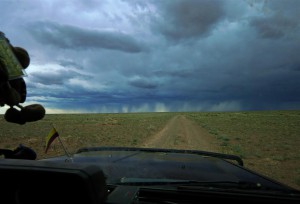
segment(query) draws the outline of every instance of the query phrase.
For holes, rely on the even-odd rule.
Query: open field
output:
[[[44,119],[40,121],[23,125],[10,124],[0,118],[0,148],[14,149],[21,143],[34,149],[38,155],[38,159],[64,154],[58,140],[54,141],[48,153],[44,154],[45,138],[54,124],[62,140],[69,152],[74,153],[79,147],[94,146],[128,146],[194,149],[233,154],[240,156],[244,161],[246,167],[300,190],[300,111],[253,111],[251,112],[199,112],[171,113],[138,113],[116,114],[90,114],[46,115]]]

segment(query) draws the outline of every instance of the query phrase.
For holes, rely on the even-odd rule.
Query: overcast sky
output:
[[[31,64],[26,70],[28,75],[25,79],[28,93],[25,105],[36,103],[43,104],[47,113],[80,112],[110,113],[156,111],[232,111],[253,110],[300,109],[300,0],[274,0],[268,1],[248,0],[121,0],[0,0],[0,30],[4,32],[14,46],[26,48],[31,58]],[[1,108],[0,113],[4,113],[7,108]]]

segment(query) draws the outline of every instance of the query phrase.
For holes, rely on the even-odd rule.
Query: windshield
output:
[[[30,63],[23,78],[26,83],[26,99],[13,109],[0,99],[0,112],[3,116],[0,120],[0,149],[14,150],[21,144],[34,150],[37,160],[64,155],[80,159],[97,155],[94,151],[75,154],[80,148],[107,147],[126,147],[205,151],[239,156],[243,161],[245,167],[300,190],[300,125],[300,63],[299,52],[300,34],[299,13],[300,1],[294,0],[223,0],[156,0],[136,1],[129,0],[103,1],[89,0],[63,1],[57,0],[7,1],[0,1],[0,13],[1,25],[0,29],[14,46],[26,49],[30,57]],[[22,121],[24,106],[39,104],[45,108],[45,115]],[[188,162],[192,166],[202,159],[190,155],[188,159],[176,154],[167,158],[160,155],[155,155],[158,161]],[[118,158],[141,159],[148,156],[131,152]],[[8,109],[16,111],[9,113],[19,119],[10,123],[6,114]],[[212,165],[212,172],[219,172]],[[145,165],[145,173],[149,166]],[[195,180],[189,176],[187,180]],[[137,177],[130,181],[136,182]]]

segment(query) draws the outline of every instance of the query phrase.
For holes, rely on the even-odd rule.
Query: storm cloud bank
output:
[[[296,0],[276,1],[195,0],[137,1],[79,1],[75,2],[47,1],[42,5],[39,1],[21,2],[0,2],[0,17],[12,20],[3,22],[2,29],[15,45],[26,47],[32,59],[25,79],[28,85],[28,103],[38,102],[44,105],[49,112],[132,112],[155,111],[228,111],[251,110],[300,109],[300,57],[300,25],[298,20],[300,16],[298,10],[300,2]],[[10,8],[18,11],[18,15],[9,12]]]

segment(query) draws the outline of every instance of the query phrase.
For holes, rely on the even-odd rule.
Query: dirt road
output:
[[[204,129],[192,121],[188,119],[182,115],[177,115],[171,119],[163,129],[155,135],[154,135],[142,145],[145,147],[165,148],[182,149],[190,149],[208,151],[218,151],[218,145],[216,144],[216,140],[213,135],[210,134]]]

